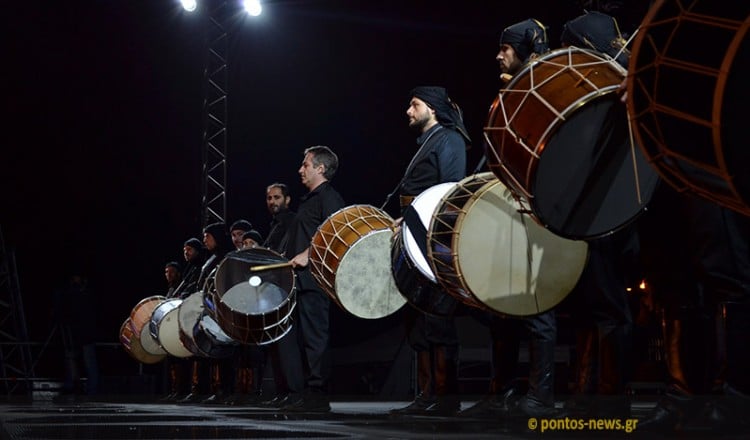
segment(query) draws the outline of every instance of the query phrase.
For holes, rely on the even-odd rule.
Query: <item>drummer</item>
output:
[[[474,417],[548,417],[554,415],[554,379],[555,361],[554,357],[557,334],[555,310],[551,309],[543,313],[527,318],[502,317],[493,313],[477,311],[474,316],[481,322],[488,323],[491,339],[491,361],[492,375],[488,394],[475,405],[463,411],[459,416]],[[530,18],[505,28],[500,37],[500,49],[496,56],[500,68],[502,80],[508,81],[522,69],[526,64],[549,50],[547,32],[547,28],[536,19]],[[529,332],[529,357],[528,390],[523,396],[516,376],[522,328]]]
[[[573,392],[575,397],[565,402],[566,413],[580,416],[603,417],[630,417],[630,403],[625,389],[632,367],[632,343],[633,321],[626,289],[637,277],[637,261],[639,253],[638,234],[633,226],[628,226],[606,236],[588,241],[589,247],[589,260],[576,288],[570,295],[576,332],[576,355],[577,375]],[[572,46],[598,51],[627,68],[629,54],[615,18],[593,10],[565,23],[560,41],[564,47]]]
[[[406,113],[410,126],[418,136],[416,142],[419,147],[406,170],[400,188],[402,210],[409,207],[413,198],[434,185],[446,182],[457,182],[466,176],[466,151],[471,142],[463,123],[461,110],[449,97],[445,88],[436,86],[421,86],[413,89],[409,95],[409,105]],[[417,385],[420,391],[415,400],[405,407],[392,410],[392,414],[399,415],[426,414],[438,416],[453,415],[460,410],[458,391],[458,368],[459,340],[454,319],[450,317],[439,317],[426,314],[412,307],[404,309],[404,322],[407,340],[417,355]],[[400,225],[402,217],[395,222]]]
[[[286,412],[330,412],[330,405],[327,388],[330,375],[329,344],[329,321],[330,299],[318,286],[308,267],[310,242],[318,227],[332,214],[345,206],[343,199],[330,182],[338,169],[338,157],[328,146],[313,146],[304,150],[304,159],[298,171],[302,184],[310,191],[301,198],[297,213],[289,228],[287,245],[285,251],[297,273],[296,306],[294,310],[294,324],[290,332],[279,341],[280,358],[291,395],[280,409]]]

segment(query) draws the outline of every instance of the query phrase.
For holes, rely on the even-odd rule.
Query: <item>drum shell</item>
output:
[[[440,286],[426,278],[414,264],[405,249],[401,231],[400,229],[394,236],[393,244],[391,252],[393,277],[399,290],[410,305],[424,313],[440,317],[447,317],[453,315],[458,304],[457,300],[441,290]]]
[[[369,205],[351,205],[334,212],[321,224],[311,239],[310,256],[310,270],[317,283],[340,308],[360,318],[367,319],[376,319],[388,316],[399,310],[406,302],[399,292],[391,273],[390,262],[390,251],[394,220],[384,211]]]
[[[634,123],[636,138],[650,162],[666,182],[678,191],[700,197],[750,217],[750,151],[746,146],[745,108],[750,100],[750,91],[746,84],[750,71],[750,4],[743,2],[698,0],[683,4],[673,0],[658,0],[652,5],[634,40],[627,84],[628,110]],[[712,50],[694,50],[699,46],[708,46]]]

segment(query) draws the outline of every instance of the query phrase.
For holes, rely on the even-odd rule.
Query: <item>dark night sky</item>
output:
[[[31,339],[41,339],[49,332],[47,314],[51,289],[71,270],[86,270],[99,299],[100,341],[115,342],[119,326],[139,299],[164,292],[163,265],[170,260],[180,260],[183,240],[200,234],[200,207],[204,28],[199,15],[186,15],[176,0],[85,0],[72,2],[15,2],[5,6],[2,16],[4,67],[4,141],[0,172],[0,224],[7,246],[15,250]],[[364,203],[380,206],[399,179],[414,150],[414,135],[408,129],[405,114],[409,90],[416,85],[443,85],[464,110],[466,123],[475,144],[469,155],[470,171],[481,158],[482,127],[499,86],[495,57],[501,28],[532,16],[549,25],[552,47],[557,46],[563,21],[583,13],[580,0],[539,0],[535,2],[465,1],[386,1],[281,0],[264,2],[264,14],[257,18],[238,16],[229,27],[228,208],[227,221],[246,217],[265,235],[269,219],[264,204],[265,185],[274,181],[287,182],[295,197],[305,192],[296,173],[305,147],[317,144],[330,145],[340,156],[341,168],[333,182],[349,204]],[[622,30],[633,30],[644,9],[619,11]]]

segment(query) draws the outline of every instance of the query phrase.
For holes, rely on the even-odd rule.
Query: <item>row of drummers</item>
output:
[[[138,302],[120,328],[120,341],[125,349],[135,360],[147,364],[159,363],[169,355],[180,358],[198,357],[217,358],[231,357],[240,344],[264,345],[276,341],[288,333],[292,324],[292,312],[296,304],[294,294],[294,275],[285,259],[272,250],[259,247],[230,253],[224,258],[207,279],[202,289],[183,298],[169,298],[159,295],[150,296]],[[256,268],[262,276],[248,275],[250,268]]]
[[[351,205],[332,214],[317,230],[311,241],[310,269],[317,282],[339,307],[359,318],[376,319],[391,315],[407,304],[427,313],[439,316],[450,316],[459,303],[502,314],[525,316],[543,312],[557,305],[573,289],[585,265],[588,247],[585,241],[565,238],[550,232],[531,217],[511,191],[492,173],[487,172],[470,176],[458,182],[443,183],[430,188],[414,198],[400,227],[394,228],[394,220],[382,210],[369,205]],[[228,253],[200,290],[183,299],[154,295],[141,300],[121,327],[120,339],[129,354],[142,363],[156,363],[171,355],[177,357],[229,357],[239,344],[263,345],[277,341],[290,331],[295,304],[295,273],[287,259],[270,249],[256,247]]]

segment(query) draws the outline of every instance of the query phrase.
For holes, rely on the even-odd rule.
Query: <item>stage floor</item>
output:
[[[599,438],[608,436],[647,438],[636,430],[629,434],[624,432],[577,430],[539,432],[540,426],[533,430],[528,430],[528,420],[521,420],[511,426],[496,420],[449,417],[389,416],[388,410],[403,406],[406,402],[394,401],[333,401],[331,413],[286,414],[273,410],[245,406],[241,407],[152,403],[141,401],[115,401],[111,398],[63,403],[50,400],[21,402],[11,401],[0,404],[0,439],[185,439],[278,439],[282,438],[327,439],[351,438],[357,439],[499,439],[544,437],[549,438]],[[639,403],[633,405],[633,417],[642,417],[654,403]],[[463,408],[470,406],[473,401],[463,402]]]

